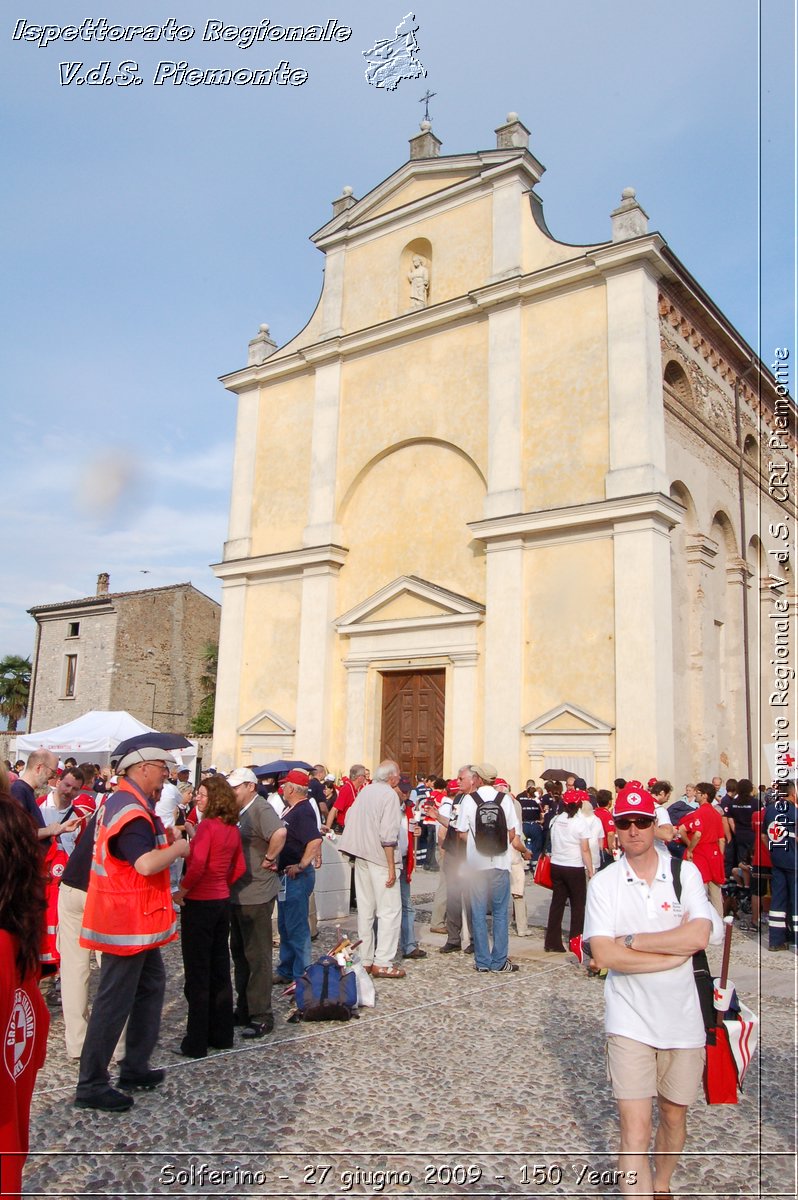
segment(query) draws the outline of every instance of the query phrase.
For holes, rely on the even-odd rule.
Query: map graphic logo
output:
[[[418,57],[419,46],[416,36],[419,26],[414,13],[409,12],[396,28],[394,37],[377,39],[371,48],[362,52],[368,63],[365,72],[365,78],[370,85],[394,91],[402,80],[411,80],[426,76],[427,72]]]

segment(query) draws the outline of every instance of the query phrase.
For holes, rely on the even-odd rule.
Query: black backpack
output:
[[[497,793],[493,800],[485,800],[477,792],[473,796],[476,806],[474,838],[477,851],[487,857],[494,857],[505,853],[508,848],[508,830],[505,815],[501,805],[506,793]]]

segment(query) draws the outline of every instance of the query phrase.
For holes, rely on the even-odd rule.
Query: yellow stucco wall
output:
[[[524,506],[527,512],[604,498],[604,477],[609,467],[606,303],[603,285],[599,284],[539,299],[525,306],[522,319],[522,384],[524,399]]]
[[[292,549],[301,544],[302,532],[307,520],[307,501],[310,464],[314,385],[313,375],[309,372],[302,376],[261,389],[255,482],[253,496],[252,555],[269,554]]]
[[[526,659],[524,697],[524,722],[534,719],[566,700],[610,724],[614,724],[615,709],[613,541],[608,537],[559,545],[530,547],[525,554],[525,589]]]
[[[247,721],[266,707],[290,723],[294,722],[296,714],[296,675],[299,647],[301,584],[300,580],[285,580],[247,588],[244,647],[241,676],[240,713],[242,722]]]
[[[487,282],[491,272],[491,201],[489,197],[475,197],[451,212],[423,218],[411,224],[348,248],[344,274],[343,328],[347,332],[366,327],[394,318],[407,310],[408,305],[400,301],[410,293],[402,253],[407,245],[417,239],[426,239],[431,245],[429,304],[433,305],[458,296]]]

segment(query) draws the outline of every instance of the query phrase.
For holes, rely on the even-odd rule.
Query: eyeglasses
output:
[[[627,830],[633,825],[639,829],[649,829],[656,823],[652,818],[640,816],[641,817],[616,817],[615,822],[616,828],[623,831]]]

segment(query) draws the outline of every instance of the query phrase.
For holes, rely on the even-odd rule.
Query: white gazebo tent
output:
[[[112,752],[121,741],[141,733],[153,731],[151,727],[139,721],[126,711],[105,711],[93,710],[61,726],[33,733],[18,734],[13,752],[16,757],[27,758],[34,750],[43,749],[50,750],[61,758],[71,755],[80,761],[90,761],[104,765],[108,764]],[[196,759],[196,745],[192,744],[184,749],[173,752],[187,767],[192,768]]]

